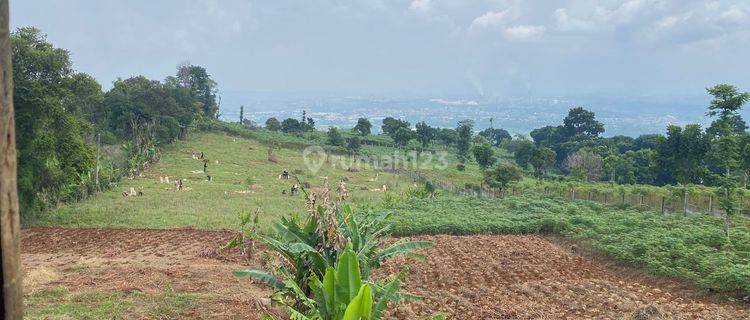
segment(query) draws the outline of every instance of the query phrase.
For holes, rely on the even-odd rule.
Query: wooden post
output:
[[[16,158],[13,95],[10,34],[9,25],[9,0],[0,0],[0,254],[2,258],[2,270],[1,275],[2,285],[2,308],[0,312],[4,319],[22,319],[23,314],[22,285],[22,276],[20,264],[20,243],[19,210],[17,192],[17,167]]]
[[[588,191],[587,200],[590,201],[592,200],[592,191]]]
[[[684,198],[684,205],[683,203],[684,209],[684,215],[686,216],[688,212],[688,193],[689,192],[685,191]]]
[[[708,213],[709,215],[713,215],[713,195],[711,195],[709,196]]]
[[[99,175],[100,165],[99,163],[100,159],[100,150],[101,140],[100,142],[101,133],[97,134],[97,139],[96,160],[95,176],[96,190],[101,192],[100,187]]]
[[[665,214],[665,197],[661,197],[661,214]]]

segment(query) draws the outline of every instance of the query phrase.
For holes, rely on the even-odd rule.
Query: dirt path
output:
[[[690,296],[690,291],[666,281],[609,268],[605,265],[572,253],[540,236],[430,236],[415,238],[433,241],[435,246],[424,261],[393,260],[380,269],[379,274],[396,273],[407,263],[410,268],[406,289],[425,298],[398,306],[389,316],[395,319],[422,319],[437,312],[444,312],[452,319],[717,319],[750,319],[750,312],[737,305],[717,303]],[[235,279],[230,271],[249,266],[236,252],[218,254],[215,250],[232,236],[231,232],[222,231],[123,229],[83,229],[35,228],[23,230],[22,259],[26,275],[25,288],[27,297],[41,291],[62,286],[71,292],[136,292],[146,296],[160,296],[167,286],[177,292],[190,294],[196,297],[193,302],[162,318],[245,319],[258,319],[267,304],[268,289],[244,279]],[[144,318],[155,317],[147,312],[128,309],[124,318]],[[258,268],[260,254],[248,264]]]

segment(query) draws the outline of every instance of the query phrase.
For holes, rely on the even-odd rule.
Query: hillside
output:
[[[351,201],[360,205],[377,204],[384,199],[383,186],[396,193],[402,192],[410,186],[410,182],[393,174],[365,167],[356,172],[349,172],[336,162],[326,163],[314,174],[305,166],[301,150],[285,149],[273,149],[274,162],[268,160],[268,146],[257,141],[230,136],[220,133],[195,133],[187,141],[177,141],[166,148],[159,163],[147,169],[141,176],[131,179],[123,179],[118,186],[80,202],[62,205],[54,210],[41,215],[29,225],[34,226],[104,227],[136,227],[153,228],[192,227],[202,229],[212,229],[237,228],[239,213],[259,210],[259,218],[263,226],[284,215],[303,212],[305,206],[304,195],[291,196],[290,189],[296,180],[282,180],[278,177],[285,169],[303,182],[309,182],[312,190],[318,189],[324,177],[328,177],[334,187],[341,178],[345,178]],[[208,160],[208,173],[204,174],[201,160],[191,158],[194,151],[198,154],[202,151]],[[126,197],[122,193],[131,190],[142,191],[143,195]],[[176,191],[173,182],[179,179],[183,179],[183,191]],[[160,183],[160,177],[169,177],[171,183]],[[211,175],[212,180],[207,182],[207,175]]]

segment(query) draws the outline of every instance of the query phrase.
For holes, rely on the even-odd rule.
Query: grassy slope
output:
[[[723,235],[721,219],[705,215],[668,215],[630,210],[619,210],[596,203],[585,201],[570,202],[565,200],[531,195],[508,198],[501,200],[446,196],[435,199],[413,199],[395,207],[394,232],[401,235],[424,234],[527,233],[552,232],[588,242],[596,249],[618,262],[644,268],[649,272],[657,275],[690,279],[705,289],[712,289],[738,297],[750,296],[750,219],[736,217],[731,232],[731,243],[727,242]]]
[[[282,190],[288,190],[293,180],[277,180],[278,175],[285,169],[291,171],[301,169],[300,180],[310,182],[314,187],[321,185],[323,176],[330,176],[332,189],[336,187],[339,178],[345,176],[349,178],[347,185],[352,202],[360,204],[378,204],[383,198],[383,193],[371,190],[387,185],[390,191],[402,192],[410,186],[408,182],[391,174],[369,170],[357,172],[348,172],[335,163],[324,165],[315,175],[304,167],[301,150],[278,149],[273,152],[279,162],[273,163],[267,160],[268,147],[256,141],[232,137],[217,133],[195,133],[186,141],[178,141],[166,149],[160,163],[148,169],[141,177],[123,180],[118,187],[102,193],[81,202],[64,205],[35,219],[30,225],[45,226],[100,227],[147,227],[160,228],[189,226],[204,229],[232,228],[236,226],[239,212],[261,209],[260,219],[263,226],[283,215],[304,210],[304,196],[282,195]],[[202,163],[190,157],[193,150],[204,151],[210,162],[208,169],[213,178],[211,182],[206,181],[206,175],[191,171],[202,171]],[[175,192],[173,184],[159,184],[159,175],[168,175],[172,181],[181,177],[190,191]],[[138,189],[143,188],[144,197],[124,197],[120,194],[132,187]],[[251,194],[231,194],[232,191],[251,190]],[[377,181],[369,181],[377,175]]]

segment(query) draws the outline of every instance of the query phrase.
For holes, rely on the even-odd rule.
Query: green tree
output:
[[[271,117],[266,120],[265,125],[266,129],[270,130],[271,131],[278,131],[282,129],[282,125],[281,124],[275,117]]]
[[[529,164],[533,167],[535,175],[540,178],[546,176],[549,172],[550,169],[554,167],[556,159],[556,155],[554,151],[550,148],[546,147],[535,147],[532,156],[529,160]]]
[[[488,140],[489,140],[492,145],[498,148],[504,140],[508,140],[513,139],[509,132],[503,129],[486,128],[485,130],[480,131],[478,135],[482,136]]]
[[[244,124],[244,106],[241,105],[240,110],[239,118],[239,122],[240,124]]]
[[[476,161],[483,170],[494,164],[496,160],[492,146],[489,141],[483,138],[476,142],[472,148],[472,153]]]
[[[286,133],[299,133],[303,132],[303,129],[301,125],[301,122],[295,119],[291,118],[286,118],[288,119],[283,120],[281,124],[281,130]]]
[[[46,41],[46,36],[36,28],[20,28],[11,34],[13,79],[14,85],[15,124],[18,165],[17,177],[20,208],[22,215],[44,208],[67,196],[70,186],[81,183],[81,179],[94,167],[94,150],[83,141],[84,130],[88,126],[86,121],[76,116],[76,113],[88,108],[80,97],[75,97],[76,77],[73,71],[68,52],[64,49],[56,48]],[[90,95],[100,95],[93,89]]]
[[[572,176],[578,179],[588,182],[598,181],[602,177],[604,168],[603,167],[603,161],[602,157],[592,151],[583,149],[569,154],[566,160],[566,166]]]
[[[521,169],[513,163],[506,162],[502,162],[497,164],[495,168],[485,171],[483,180],[489,187],[498,188],[502,191],[506,189],[509,185],[522,179],[523,175]]]
[[[328,144],[335,146],[343,146],[344,142],[344,140],[341,134],[337,128],[335,127],[330,127],[327,133],[328,140]]]
[[[604,126],[601,122],[596,121],[594,113],[581,107],[577,107],[571,109],[563,121],[564,123],[563,127],[569,137],[577,137],[592,138],[597,136],[605,131]]]
[[[383,133],[392,137],[398,130],[400,128],[410,129],[410,124],[408,121],[396,119],[391,117],[387,117],[382,121],[383,125],[381,127]]]
[[[517,165],[523,170],[527,169],[534,154],[536,148],[532,142],[525,140],[523,140],[518,142],[518,144],[514,148],[514,159]]]
[[[409,129],[405,127],[399,127],[392,136],[393,139],[397,146],[401,147],[405,147],[408,143],[413,137],[413,132]]]
[[[185,88],[188,88],[193,95],[201,105],[204,115],[211,118],[214,118],[218,116],[218,105],[216,100],[217,84],[210,76],[205,68],[200,66],[184,63],[179,66],[176,77],[180,85]]]
[[[372,125],[368,119],[366,118],[359,118],[356,125],[355,126],[352,130],[353,132],[362,136],[367,136],[371,134],[371,131]]]
[[[634,184],[636,179],[635,174],[635,168],[632,162],[628,158],[624,157],[619,154],[613,153],[603,159],[603,165],[610,181],[620,184]]]
[[[716,130],[716,135],[712,142],[712,153],[718,165],[723,170],[720,182],[720,193],[724,193],[719,203],[725,212],[724,227],[725,236],[729,239],[729,231],[731,224],[731,219],[737,209],[737,179],[735,172],[741,165],[740,157],[741,153],[741,135],[745,130],[739,131],[733,123],[739,116],[740,109],[750,98],[750,93],[740,93],[734,86],[723,84],[706,89],[713,98],[710,103],[708,115],[717,117],[712,125]]]
[[[473,120],[467,120],[458,121],[458,126],[456,130],[457,134],[456,149],[457,147],[457,154],[459,158],[459,162],[463,165],[466,161],[466,158],[470,151],[473,132],[473,127],[474,123]]]
[[[746,92],[741,92],[734,86],[727,84],[720,84],[707,89],[708,92],[713,98],[710,103],[707,115],[713,117],[718,117],[712,125],[717,130],[730,130],[737,134],[742,134],[747,127],[745,123],[742,119],[739,112],[744,104],[750,100],[750,93]]]
[[[416,129],[416,138],[420,143],[423,148],[427,148],[432,140],[434,139],[435,135],[435,129],[428,125],[424,122],[417,123],[415,127]]]
[[[346,145],[347,150],[354,153],[359,151],[361,147],[361,145],[360,138],[357,136],[353,136],[346,139],[347,147]]]
[[[436,129],[436,139],[447,145],[451,145],[455,144],[458,139],[458,135],[456,131],[456,130],[448,128],[439,128],[441,129]]]

